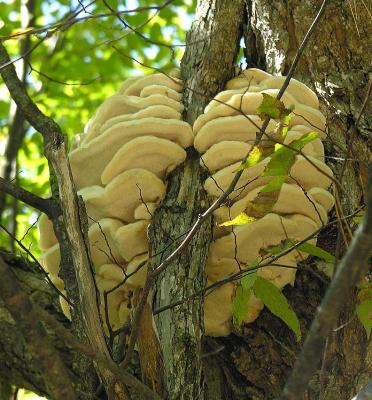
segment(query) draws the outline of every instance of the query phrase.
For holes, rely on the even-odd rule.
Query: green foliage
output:
[[[295,160],[296,150],[298,151],[302,149],[306,144],[314,140],[318,137],[318,132],[311,132],[304,134],[301,138],[291,142],[289,146],[285,146],[278,144],[275,146],[275,150],[271,158],[262,175],[263,176],[287,176]]]
[[[334,263],[335,261],[335,257],[331,254],[325,250],[320,248],[317,246],[304,242],[306,243],[303,243],[298,246],[298,250],[299,250],[310,255],[317,257],[329,263]]]
[[[235,294],[232,300],[233,323],[236,327],[240,327],[242,323],[247,312],[247,306],[252,290],[245,290],[242,285],[238,285],[236,289]]]
[[[262,159],[268,155],[260,146],[255,146],[251,151],[249,155],[246,160],[242,163],[236,171],[240,171],[246,169],[255,165],[261,161]]]
[[[252,293],[252,289],[257,277],[257,270],[253,270],[245,275],[240,281],[240,282],[236,289],[235,294],[232,300],[232,304],[233,322],[236,327],[240,327],[242,323],[247,312],[247,307],[249,299]],[[254,262],[249,265],[252,269],[258,264]]]
[[[301,332],[299,322],[297,317],[295,313],[290,306],[286,298],[280,290],[274,285],[269,281],[258,276],[253,287],[254,294],[259,298],[260,298],[267,308],[275,315],[285,322],[290,329],[295,333],[297,340],[301,340]]]
[[[365,300],[358,305],[356,309],[357,315],[360,321],[363,325],[365,329],[368,338],[369,338],[371,333],[372,327],[372,300]]]
[[[356,311],[358,318],[364,327],[368,338],[369,338],[371,333],[372,327],[372,282],[368,282],[362,281],[358,286],[358,295],[359,303],[356,309]]]
[[[301,340],[301,334],[299,322],[297,316],[290,306],[286,298],[278,288],[269,281],[257,275],[257,270],[245,274],[236,289],[236,291],[232,301],[233,321],[234,325],[238,327],[241,325],[247,312],[248,302],[253,292],[257,298],[261,299],[265,306],[275,315],[279,318],[295,333],[297,340]],[[257,261],[249,266],[253,268],[258,265],[258,261]]]
[[[300,150],[308,143],[314,140],[319,136],[317,132],[310,132],[305,134],[299,139],[292,141],[289,146],[285,146],[278,144],[275,146],[275,150],[270,160],[262,174],[262,176],[271,176],[275,177],[272,181],[267,184],[259,193],[268,193],[276,191],[279,191],[282,185],[288,177],[291,168],[295,161],[296,151]]]
[[[281,100],[277,100],[276,98],[265,93],[262,93],[263,99],[260,105],[256,111],[257,115],[263,120],[269,117],[273,119],[282,119],[290,114],[294,108],[293,106],[287,109],[284,104]]]
[[[330,263],[335,263],[335,257],[331,254],[325,250],[320,248],[319,247],[306,242],[297,245],[297,250],[301,251],[308,254],[316,257]],[[271,246],[266,249],[267,252],[273,255],[277,255],[291,248],[299,242],[295,240],[291,239],[285,239],[280,245],[276,246]]]

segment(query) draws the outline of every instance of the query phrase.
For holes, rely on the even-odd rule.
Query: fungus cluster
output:
[[[319,110],[319,103],[315,93],[299,81],[292,79],[282,98],[285,107],[294,106],[286,135],[281,140],[285,146],[313,131],[318,131],[319,137],[305,145],[296,156],[285,181],[281,186],[272,207],[258,216],[252,213],[252,205],[266,185],[276,177],[263,174],[271,159],[271,154],[244,170],[227,203],[214,212],[215,226],[215,239],[210,246],[206,269],[208,285],[237,272],[251,263],[264,258],[271,246],[278,246],[287,239],[302,241],[326,223],[328,213],[334,202],[333,196],[327,191],[332,181],[332,170],[324,164],[324,150],[321,139],[325,137],[325,118]],[[263,101],[263,93],[276,97],[286,77],[276,77],[257,69],[249,69],[227,83],[226,89],[217,95],[206,107],[204,112],[194,123],[194,146],[201,154],[201,165],[209,171],[210,177],[205,181],[204,188],[211,197],[217,198],[227,189],[240,165],[241,161],[252,147],[258,130],[264,122],[255,112]],[[205,334],[212,336],[224,336],[232,332],[232,301],[237,283],[228,282],[206,295],[204,312]],[[280,289],[289,284],[294,284],[297,262],[307,258],[305,253],[294,250],[275,261],[275,265],[269,265],[258,269],[258,275],[270,281]],[[248,303],[247,312],[243,322],[248,323],[256,319],[263,307],[263,302],[251,293]],[[226,228],[218,225],[235,218],[242,213],[256,217],[250,224]],[[277,127],[277,123],[271,119],[266,131],[270,135]]]
[[[131,308],[131,299],[134,289],[143,286],[146,275],[146,262],[148,258],[147,229],[151,219],[151,215],[166,193],[166,176],[186,158],[185,148],[191,146],[193,142],[192,127],[180,119],[183,108],[181,101],[182,82],[176,77],[158,74],[150,76],[131,78],[124,82],[118,92],[104,102],[98,109],[86,128],[86,132],[79,146],[70,152],[69,157],[75,186],[85,202],[89,226],[88,235],[96,282],[101,294],[101,316],[108,310],[108,319],[112,330],[119,329],[127,319]],[[39,224],[42,264],[59,290],[64,291],[63,280],[59,277],[60,267],[60,249],[53,230],[52,222],[43,214]],[[61,304],[65,314],[69,316],[69,306],[62,298]]]
[[[100,106],[86,128],[82,141],[69,155],[74,182],[85,203],[89,221],[88,234],[96,281],[102,298],[102,315],[108,310],[107,320],[113,330],[119,329],[130,315],[132,291],[144,285],[148,255],[147,229],[153,212],[165,196],[167,175],[186,158],[185,148],[194,145],[201,155],[201,163],[210,173],[204,184],[205,191],[213,198],[219,197],[228,187],[243,158],[252,147],[258,129],[263,122],[256,112],[262,101],[264,93],[276,97],[284,81],[285,77],[275,77],[256,69],[249,69],[227,83],[226,89],[220,93],[206,106],[205,111],[195,122],[193,127],[180,119],[183,108],[181,101],[182,82],[177,78],[161,74],[127,79],[117,92]],[[277,246],[287,239],[302,240],[325,224],[334,200],[328,190],[332,181],[332,171],[324,164],[324,150],[321,139],[325,137],[325,119],[319,110],[319,103],[315,94],[303,84],[292,79],[282,98],[285,107],[294,106],[288,131],[281,141],[286,146],[313,130],[319,132],[319,137],[305,145],[295,159],[271,209],[246,225],[232,227],[219,227],[221,223],[233,219],[244,212],[249,215],[252,205],[263,188],[275,178],[263,173],[271,159],[271,154],[244,170],[227,203],[214,212],[215,223],[214,239],[210,246],[206,269],[208,285],[230,275],[259,258],[263,258],[271,246]],[[210,292],[205,299],[205,334],[212,336],[224,336],[232,332],[232,301],[237,283],[229,282]],[[64,291],[63,281],[59,276],[60,251],[51,221],[43,214],[39,223],[42,264],[59,290]],[[297,263],[307,257],[305,253],[291,251],[271,265],[259,269],[258,274],[280,288],[294,283]],[[254,322],[263,307],[263,302],[251,294],[244,323]],[[270,133],[277,129],[277,123],[271,119],[266,131]],[[68,304],[61,298],[62,309],[69,316]]]

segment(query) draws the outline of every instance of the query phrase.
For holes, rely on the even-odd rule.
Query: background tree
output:
[[[155,2],[142,1],[122,3],[114,2],[29,2],[6,2],[0,11],[3,20],[2,39],[13,60],[22,57],[15,65],[22,66],[18,74],[34,100],[45,114],[56,120],[71,141],[74,133],[79,132],[95,108],[114,91],[120,81],[135,73],[152,73],[154,68],[167,71],[178,62],[183,49],[185,25],[196,4],[179,1]],[[1,245],[24,258],[19,259],[8,253],[3,253],[1,297],[8,306],[0,308],[0,375],[3,380],[3,398],[8,400],[10,385],[27,388],[52,398],[69,397],[69,384],[75,388],[76,398],[104,398],[104,390],[97,387],[97,378],[91,359],[95,359],[109,395],[115,398],[128,398],[127,390],[140,398],[152,398],[139,380],[147,380],[139,374],[137,357],[121,372],[97,350],[91,354],[81,316],[77,315],[72,327],[59,312],[54,293],[27,254],[29,250],[38,257],[36,229],[32,226],[38,215],[34,208],[4,195],[5,190],[35,206],[51,208],[52,203],[38,204],[11,189],[2,181],[0,201],[2,224],[7,230],[0,233]],[[192,301],[183,301],[204,288],[203,268],[210,236],[210,220],[206,219],[192,242],[155,282],[154,304],[156,309],[179,301],[183,304],[156,315],[155,320],[159,333],[162,358],[159,371],[165,370],[167,377],[165,390],[171,399],[271,399],[279,396],[301,346],[283,323],[265,310],[255,323],[245,327],[241,333],[218,339],[203,338],[201,328],[202,296],[194,296]],[[349,245],[356,222],[346,217],[357,210],[366,195],[370,126],[370,57],[371,37],[370,10],[365,2],[343,2],[329,1],[295,72],[295,77],[313,87],[321,98],[322,110],[327,116],[330,136],[327,144],[327,156],[340,184],[336,190],[338,226],[332,224],[320,234],[319,244],[340,259]],[[199,0],[194,21],[186,42],[187,46],[182,63],[182,74],[188,88],[183,99],[188,109],[184,119],[192,123],[207,103],[235,73],[236,62],[246,62],[248,66],[257,66],[271,73],[287,74],[302,40],[320,7],[320,2],[281,1]],[[341,314],[336,328],[328,338],[321,366],[309,384],[306,399],[349,399],[365,384],[371,371],[370,343],[355,313],[356,290]],[[32,123],[33,114],[15,107],[3,85],[0,89],[4,94],[0,103],[2,142],[6,148],[3,177],[39,196],[45,195],[50,187],[46,160],[43,156],[45,144],[57,132],[46,128],[47,120],[38,121],[37,129],[43,136],[29,128],[25,121]],[[162,221],[163,230],[152,235],[152,247],[155,253],[169,240],[162,233],[171,227],[175,238],[189,229],[202,211],[201,200],[207,201],[201,187],[203,176],[195,153],[191,149],[187,163],[171,175],[166,199],[153,218],[155,227]],[[306,263],[297,275],[295,288],[286,288],[284,292],[299,317],[303,334],[307,331],[327,286],[327,276],[318,270],[325,266],[313,259]],[[74,249],[70,249],[66,237],[74,233],[60,223],[60,239],[65,248],[65,276],[72,297],[77,295],[76,279],[70,266]],[[63,145],[48,153],[52,176],[52,191],[55,196],[55,177],[63,179]],[[20,309],[14,311],[6,300],[20,291],[24,294]],[[76,205],[67,185],[60,201],[74,209]],[[5,83],[9,68],[2,52],[0,67]],[[73,370],[74,375],[58,373],[47,368],[52,357],[56,371]],[[112,383],[112,375],[125,384],[118,391]],[[33,317],[43,320],[47,330],[33,325]],[[49,334],[49,345],[38,347],[37,339],[47,340]],[[61,321],[68,332],[55,323]],[[16,237],[23,247],[15,246]],[[18,96],[14,87],[10,96]],[[72,331],[80,341],[68,335]],[[169,285],[175,275],[176,285]],[[17,279],[7,276],[16,273]],[[177,215],[173,210],[177,201]]]

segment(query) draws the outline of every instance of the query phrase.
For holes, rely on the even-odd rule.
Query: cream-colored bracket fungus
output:
[[[116,93],[102,104],[86,127],[83,139],[69,154],[74,181],[79,194],[84,200],[87,212],[89,228],[88,235],[91,257],[101,298],[101,311],[105,329],[120,329],[130,315],[132,307],[131,300],[134,290],[144,284],[147,269],[148,249],[147,229],[153,212],[164,197],[166,190],[166,178],[177,166],[183,163],[186,157],[185,149],[193,144],[193,133],[190,125],[180,119],[184,107],[181,102],[182,81],[175,76],[167,76],[162,73],[149,76],[132,78],[124,82]],[[60,249],[50,220],[43,214],[39,226],[43,265],[58,288],[64,292],[64,285],[59,276],[60,268]],[[65,314],[70,317],[69,307],[66,301],[61,298],[61,305]],[[106,292],[107,308],[105,303],[104,291]],[[108,318],[104,316],[106,308],[108,312]]]
[[[89,220],[88,238],[97,284],[101,297],[101,310],[105,329],[120,329],[131,314],[133,292],[144,285],[147,270],[148,250],[147,232],[154,211],[165,196],[167,175],[186,160],[186,148],[193,145],[200,154],[200,163],[211,175],[204,183],[205,190],[213,198],[220,196],[229,185],[244,156],[252,149],[257,133],[263,122],[256,112],[265,94],[275,97],[284,82],[285,77],[276,77],[257,69],[248,69],[226,84],[226,89],[220,93],[205,107],[205,111],[195,122],[193,128],[180,118],[184,108],[181,102],[183,85],[176,72],[171,76],[163,74],[130,78],[123,83],[117,92],[100,106],[86,127],[84,139],[69,155],[75,185],[85,203]],[[264,173],[272,158],[275,149],[244,170],[234,192],[229,197],[228,202],[214,212],[215,236],[210,246],[206,269],[208,285],[235,273],[258,257],[265,258],[271,246],[277,246],[287,239],[302,240],[325,224],[334,202],[333,196],[328,192],[334,178],[331,169],[324,164],[324,148],[321,140],[326,137],[326,120],[319,110],[319,102],[314,92],[299,81],[292,79],[282,98],[284,105],[293,107],[287,133],[281,137],[283,145],[289,146],[313,131],[318,131],[318,137],[306,143],[296,155],[271,205],[265,212],[261,211],[248,225],[220,227],[216,225],[237,217],[243,212],[249,215],[255,202],[267,184],[277,178]],[[237,280],[219,286],[206,294],[204,312],[205,335],[226,336],[233,330],[232,299],[235,295]],[[64,285],[59,275],[60,252],[51,221],[43,214],[39,226],[43,265],[58,288],[64,292]],[[271,282],[280,289],[289,283],[293,286],[298,262],[304,260],[307,254],[294,250],[276,260],[275,265],[268,265],[258,270],[258,275]],[[264,307],[263,302],[252,294],[249,298],[244,323],[253,322]],[[277,127],[277,121],[271,119],[266,131],[270,135]],[[62,310],[69,317],[69,305],[61,298]],[[309,242],[316,244],[316,238]],[[108,318],[104,315],[107,308]]]
[[[277,188],[270,207],[259,209],[258,216],[254,205],[256,200],[265,195],[265,186],[278,178],[265,172],[276,150],[272,145],[272,152],[259,159],[244,170],[227,203],[214,212],[216,226],[214,231],[215,237],[210,246],[206,269],[209,284],[225,278],[268,253],[271,246],[278,246],[287,239],[302,240],[316,231],[327,222],[327,214],[335,201],[328,191],[332,183],[333,174],[330,168],[324,164],[324,149],[321,140],[326,137],[326,120],[319,110],[319,102],[314,92],[297,80],[292,79],[282,98],[285,107],[291,106],[293,110],[286,134],[281,137],[282,143],[289,146],[310,132],[317,131],[318,137],[305,144],[295,156],[282,185]],[[194,145],[200,154],[200,163],[212,175],[205,180],[204,188],[212,198],[217,198],[228,188],[242,160],[254,144],[257,132],[264,121],[255,113],[265,94],[276,97],[286,77],[274,77],[267,73],[256,69],[250,69],[228,82],[225,90],[218,94],[205,108],[205,112],[195,121],[193,129],[195,136]],[[207,293],[205,300],[205,334],[213,336],[223,336],[232,332],[232,302],[237,284],[236,280]],[[294,284],[297,262],[306,259],[305,253],[294,250],[277,260],[275,264],[259,268],[257,274],[281,289],[288,284]],[[254,322],[263,307],[262,301],[251,293],[247,306],[247,313],[243,319],[244,323]],[[232,220],[243,213],[254,217],[249,224],[238,226],[218,227],[217,224]],[[266,131],[270,135],[278,126],[277,121],[271,119]],[[263,143],[268,142],[268,137],[263,136]],[[308,242],[315,244],[316,238]]]

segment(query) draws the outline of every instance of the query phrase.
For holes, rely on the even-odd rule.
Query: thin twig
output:
[[[23,245],[23,243],[14,236],[12,234],[4,225],[0,223],[0,228],[4,230],[18,245],[32,260],[43,274],[48,282],[51,286],[57,293],[60,297],[61,296],[72,308],[73,306],[69,300],[54,284],[51,280],[48,273],[47,272],[28,248]]]

